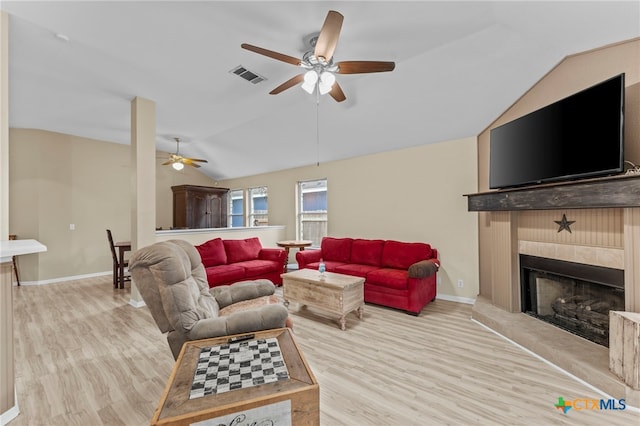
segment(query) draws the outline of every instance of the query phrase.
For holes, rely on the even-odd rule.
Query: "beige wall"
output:
[[[439,250],[442,263],[440,293],[455,297],[474,298],[478,291],[477,214],[467,212],[465,194],[476,189],[476,139],[468,138],[459,140],[289,170],[217,183],[190,167],[178,172],[169,167],[157,167],[157,225],[167,229],[172,225],[172,186],[185,183],[236,188],[267,185],[269,189],[269,224],[284,225],[283,238],[295,238],[295,187],[297,181],[327,177],[329,182],[329,231],[331,235],[429,242]],[[10,134],[10,232],[21,238],[35,238],[47,246],[49,252],[21,257],[20,265],[23,281],[45,281],[59,278],[110,271],[111,263],[104,229],[111,228],[116,240],[126,240],[130,238],[129,146],[38,130],[11,129]],[[454,284],[461,278],[465,284],[461,289]],[[71,222],[77,227],[74,231],[68,230]]]
[[[22,281],[45,281],[60,278],[111,271],[111,257],[108,248],[105,229],[111,229],[116,240],[130,240],[131,218],[130,183],[130,146],[38,130],[11,129],[9,135],[10,174],[9,179],[9,232],[21,238],[34,238],[48,247],[47,253],[21,256],[19,260]],[[214,185],[213,181],[195,169],[187,168],[180,172],[166,166],[157,168],[157,225],[167,229],[172,225],[172,197],[171,186],[183,184]],[[69,229],[69,224],[75,224],[75,231]],[[164,158],[164,154],[159,152],[158,156]]]
[[[476,192],[476,138],[467,138],[339,161],[219,182],[221,186],[237,189],[263,185],[268,186],[269,208],[269,224],[285,225],[287,239],[295,238],[296,221],[295,208],[295,189],[297,181],[328,178],[328,228],[330,236],[390,239],[427,242],[439,250],[443,266],[438,276],[442,279],[438,291],[440,295],[474,299],[478,292],[477,214],[467,212],[465,193]],[[464,280],[464,287],[459,289],[456,285],[458,279]]]

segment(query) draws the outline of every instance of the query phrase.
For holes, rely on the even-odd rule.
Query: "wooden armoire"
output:
[[[208,228],[216,228],[227,227],[228,197],[229,188],[210,187],[193,185],[181,185],[172,187],[173,195],[173,229],[187,228],[189,229]]]

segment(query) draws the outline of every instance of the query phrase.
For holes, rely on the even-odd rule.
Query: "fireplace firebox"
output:
[[[624,310],[624,271],[617,269],[526,255],[520,255],[521,300],[522,311],[532,316],[599,344],[609,347],[609,310]]]

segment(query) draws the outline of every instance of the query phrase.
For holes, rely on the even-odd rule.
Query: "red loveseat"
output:
[[[376,240],[324,237],[319,250],[308,250],[297,252],[296,257],[299,268],[317,269],[322,258],[327,271],[365,278],[364,291],[365,302],[400,309],[417,316],[425,305],[436,299],[436,273],[440,266],[437,250],[425,243],[412,243],[389,240]]]
[[[254,237],[241,240],[223,240],[219,238],[215,238],[195,247],[200,254],[206,273],[209,287],[224,285],[246,280],[267,279],[278,285],[282,284],[281,274],[284,270],[286,252],[279,248],[263,248],[258,237]]]

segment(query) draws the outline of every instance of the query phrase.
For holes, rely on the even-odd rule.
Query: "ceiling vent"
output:
[[[239,65],[231,70],[229,72],[234,74],[254,84],[260,83],[261,82],[267,80],[266,78],[253,72],[248,70],[244,66]]]

